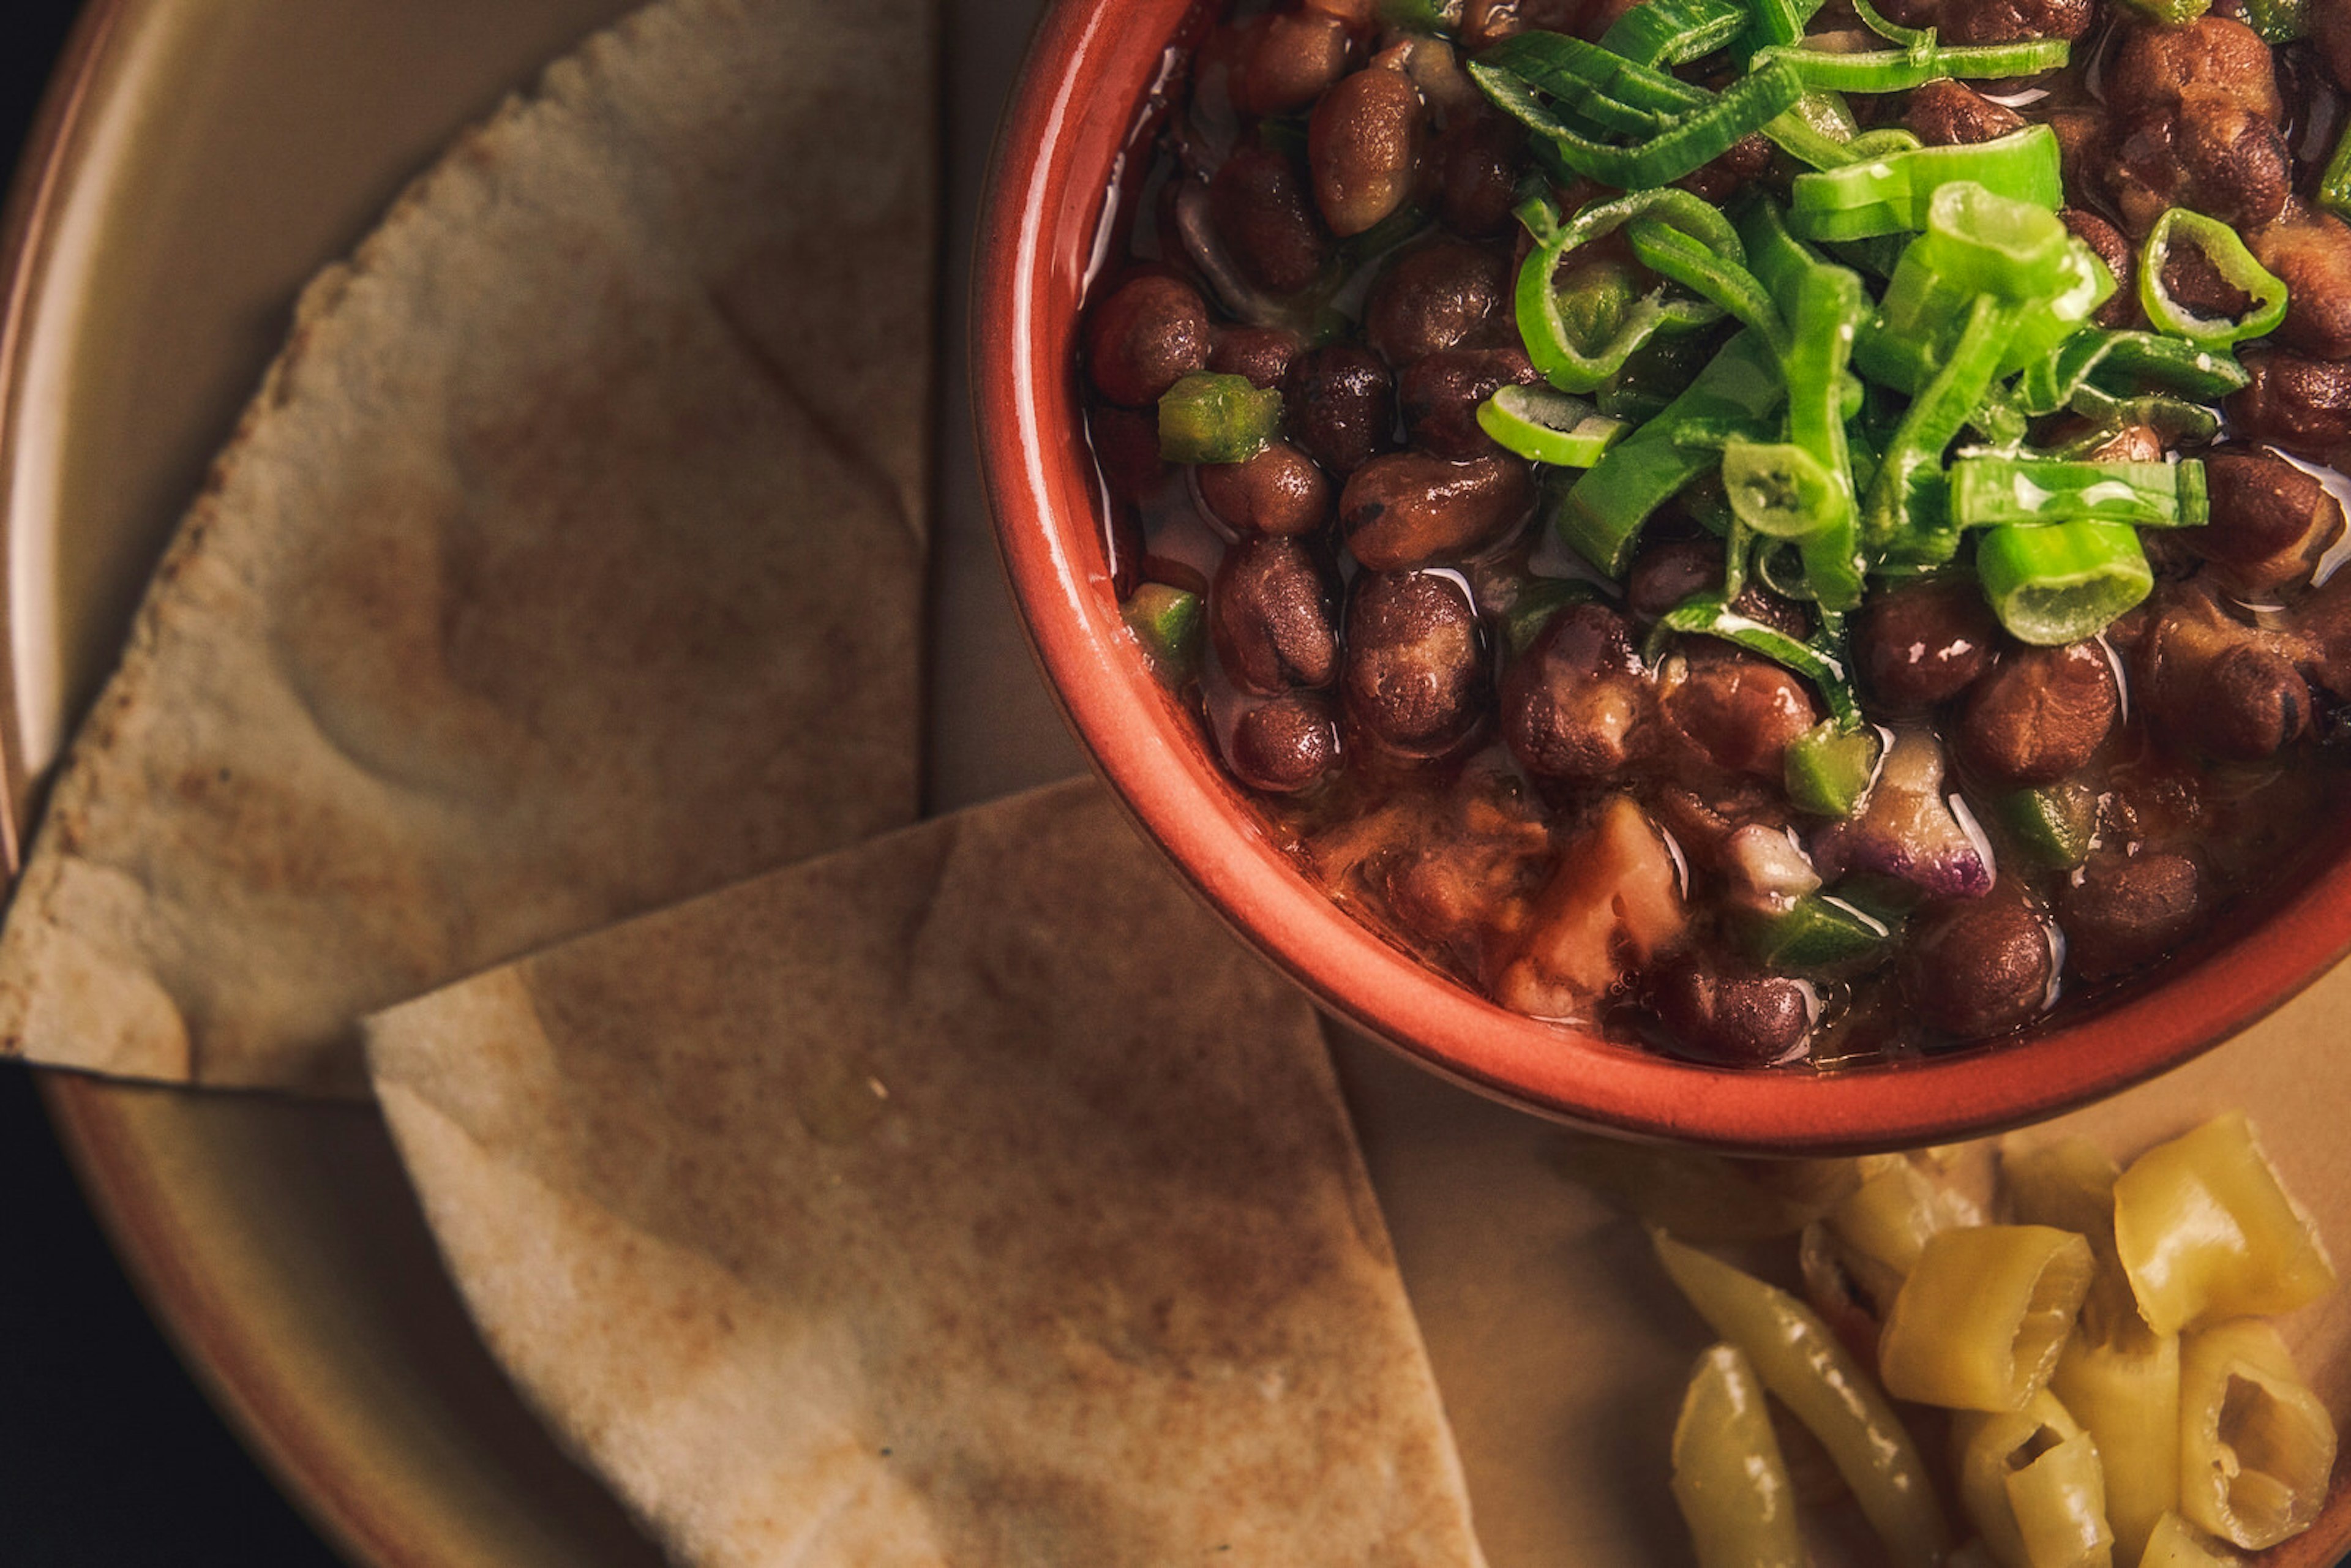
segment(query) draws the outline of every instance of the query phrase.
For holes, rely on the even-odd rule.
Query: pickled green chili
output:
[[[1758,334],[1743,330],[1724,346],[1677,398],[1630,436],[1614,446],[1559,497],[1553,523],[1563,540],[1605,574],[1622,579],[1643,526],[1656,509],[1719,461],[1713,451],[1677,442],[1676,432],[1686,422],[1716,423],[1755,439],[1770,438],[1785,390],[1775,355]]]
[[[1518,329],[1532,364],[1560,392],[1589,393],[1624,368],[1628,358],[1661,328],[1700,326],[1720,319],[1722,308],[1711,301],[1658,287],[1635,298],[1630,281],[1618,275],[1604,286],[1613,291],[1606,300],[1584,300],[1560,288],[1557,277],[1566,257],[1636,218],[1649,218],[1693,238],[1699,246],[1724,262],[1743,265],[1744,256],[1736,233],[1724,216],[1691,193],[1656,189],[1588,205],[1563,225],[1548,201],[1530,202],[1518,214],[1537,241],[1518,273],[1514,298]]]
[[[2153,575],[2135,529],[2124,523],[2078,521],[2038,526],[2004,525],[1989,529],[1978,543],[1974,563],[1987,601],[2000,622],[2022,642],[2042,645],[2062,645],[2088,638],[2144,600],[2153,586]]]
[[[1970,181],[1994,193],[2053,211],[2064,204],[2057,140],[2047,125],[2036,125],[1981,144],[1915,148],[1797,176],[1792,184],[1788,226],[1799,237],[1818,240],[1855,240],[1925,227],[1932,197],[1945,183]]]
[[[2165,528],[2200,527],[2210,519],[2205,472],[2200,461],[2099,463],[2009,456],[1963,456],[1950,465],[1949,499],[1951,521],[1960,528],[2093,520]]]
[[[2288,304],[2286,285],[2259,264],[2232,228],[2205,215],[2180,208],[2170,208],[2158,218],[2144,243],[2138,266],[2138,292],[2147,317],[2159,330],[2180,337],[2204,349],[2227,348],[2273,330],[2284,316]],[[2223,281],[2252,298],[2252,308],[2241,319],[2202,316],[2173,298],[2164,276],[2175,245],[2184,240],[2199,248]]]

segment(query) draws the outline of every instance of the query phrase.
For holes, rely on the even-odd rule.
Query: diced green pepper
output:
[[[1865,798],[1883,753],[1883,743],[1876,730],[1867,727],[1849,728],[1830,720],[1813,727],[1789,744],[1784,759],[1784,782],[1791,800],[1799,810],[1817,815],[1841,819],[1852,816]]]
[[[1171,689],[1179,689],[1196,675],[1204,620],[1204,602],[1198,594],[1155,582],[1144,582],[1133,591],[1122,606],[1122,619],[1142,645],[1156,676]]]
[[[1792,909],[1761,924],[1754,932],[1752,948],[1758,962],[1775,972],[1857,968],[1884,956],[1890,948],[1894,935],[1893,925],[1846,900],[1816,893],[1800,898]]]
[[[1161,399],[1158,407],[1159,454],[1165,461],[1186,464],[1217,464],[1245,461],[1263,450],[1280,431],[1283,402],[1278,390],[1259,390],[1242,375],[1199,372],[1181,378]]]
[[[2096,792],[2079,781],[2064,780],[2048,786],[2017,790],[1999,797],[1992,802],[1992,813],[2029,857],[2045,868],[2064,870],[2079,866],[2087,859],[2097,825],[2099,804]]]

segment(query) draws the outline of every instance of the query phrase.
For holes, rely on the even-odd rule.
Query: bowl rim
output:
[[[977,446],[998,546],[1023,625],[1052,693],[1081,744],[1135,821],[1225,921],[1332,1011],[1441,1075],[1528,1110],[1585,1127],[1717,1150],[1793,1155],[1880,1149],[1993,1133],[2115,1092],[2187,1061],[2267,1015],[2351,951],[2351,854],[2339,854],[2265,913],[2182,963],[2177,975],[2016,1044],[1817,1074],[1723,1069],[1680,1061],[1511,1013],[1446,978],[1359,923],[1307,880],[1270,840],[1201,745],[1193,721],[1151,675],[1123,622],[1102,556],[1091,455],[1078,427],[1076,323],[1087,279],[1107,258],[1106,204],[1153,95],[1167,84],[1166,41],[1212,10],[1209,0],[1056,0],[1040,22],[997,139],[977,233],[971,321]]]

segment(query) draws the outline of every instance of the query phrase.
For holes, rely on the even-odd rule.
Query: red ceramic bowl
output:
[[[1140,822],[1225,919],[1329,1008],[1438,1072],[1531,1110],[1587,1126],[1718,1149],[1782,1153],[1850,1151],[1940,1141],[2023,1123],[2122,1089],[2200,1052],[2273,1009],[2351,950],[2351,857],[2336,853],[2314,879],[2102,1011],[2022,1040],[1928,1061],[1830,1073],[1717,1070],[1677,1061],[1505,1011],[1426,967],[1341,912],[1277,850],[1209,753],[1196,725],[1159,687],[1122,623],[1105,559],[1095,476],[1083,432],[1076,330],[1090,270],[1104,258],[1111,191],[1151,150],[1132,143],[1175,39],[1199,25],[1207,8],[1196,0],[1059,0],[1042,23],[1001,131],[979,234],[973,317],[979,447],[1005,562],[1038,657],[1075,732]]]

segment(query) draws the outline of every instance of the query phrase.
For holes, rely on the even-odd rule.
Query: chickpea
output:
[[[1599,604],[1579,604],[1562,610],[1503,676],[1499,712],[1505,742],[1520,764],[1536,776],[1591,783],[1613,778],[1647,752],[1656,693],[1634,651],[1628,627],[1619,614]]]
[[[1927,83],[1911,92],[1903,116],[1909,129],[1928,145],[1977,144],[2025,129],[2026,120],[2014,110],[1991,100],[1957,80],[1946,78]]]
[[[2255,590],[2275,588],[2307,577],[2320,554],[2340,536],[2345,523],[2342,507],[2316,478],[2268,451],[2233,444],[2211,448],[2203,457],[2211,515],[2206,527],[2179,531],[2178,540],[2239,586]]]
[[[1251,458],[1234,464],[1200,465],[1196,471],[1203,499],[1218,518],[1238,532],[1301,537],[1321,528],[1332,515],[1332,486],[1320,468],[1301,452],[1289,443],[1276,442]]]
[[[1207,368],[1213,372],[1241,375],[1260,390],[1280,388],[1305,346],[1298,332],[1283,328],[1225,324],[1216,329]]]
[[[1315,282],[1331,256],[1329,241],[1307,200],[1304,186],[1290,160],[1269,148],[1251,143],[1237,148],[1210,179],[1207,188],[1209,221],[1231,260],[1249,282],[1275,295],[1291,294]]]
[[[1991,668],[2001,632],[1975,583],[1938,578],[1870,595],[1856,625],[1854,650],[1856,666],[1870,696],[1889,713],[1917,713],[1960,695]]]
[[[1395,385],[1384,361],[1366,349],[1343,342],[1308,351],[1294,363],[1285,391],[1285,407],[1290,439],[1329,472],[1343,478],[1393,444],[1391,431],[1395,416]]]
[[[1343,238],[1367,231],[1396,210],[1410,193],[1422,154],[1426,115],[1418,92],[1405,76],[1394,70],[1366,68],[1343,78],[1317,102],[1309,124],[1309,158],[1316,203],[1330,230]]]
[[[2250,350],[2241,357],[2250,383],[2227,400],[2225,407],[2235,434],[2243,440],[2271,444],[2301,455],[2325,460],[2335,449],[2351,443],[2351,363],[2314,359],[2283,350]]]
[[[1686,955],[1668,961],[1650,976],[1646,988],[1652,1009],[1668,1034],[1668,1044],[1678,1053],[1722,1066],[1760,1068],[1799,1059],[1820,1013],[1819,997],[1809,983],[1788,977],[1724,967],[1698,955]]]
[[[1176,381],[1207,366],[1211,327],[1205,303],[1190,285],[1169,276],[1154,274],[1135,277],[1113,291],[1094,312],[1087,330],[1088,367],[1096,387],[1108,401],[1134,408],[1155,403]]]
[[[1420,572],[1362,574],[1355,581],[1347,614],[1346,661],[1342,689],[1346,711],[1360,727],[1392,750],[1414,757],[1438,756],[1466,737],[1484,715],[1487,695],[1485,662],[1475,606],[1458,583],[1447,576]]]
[[[1259,790],[1282,794],[1302,793],[1335,774],[1343,755],[1337,727],[1328,699],[1311,692],[1291,692],[1245,709],[1234,722],[1224,749],[1228,763],[1240,781]]]
[[[1964,1039],[2009,1031],[2028,1023],[2048,1007],[2056,969],[2055,944],[2048,923],[2036,906],[2012,889],[1997,889],[1983,898],[1945,905],[1914,920],[1898,964],[1901,984],[1912,1005],[1932,1026]]]
[[[1373,458],[1349,478],[1341,495],[1340,516],[1348,548],[1361,565],[1372,570],[1395,570],[1470,557],[1503,540],[1526,521],[1534,503],[1534,488],[1526,463],[1511,455],[1493,455],[1455,463],[1415,451]]]
[[[2029,786],[2054,782],[2085,765],[2113,727],[2119,712],[2119,688],[2105,650],[2093,641],[2055,647],[2014,646],[2002,654],[1970,696],[1958,739],[1962,758],[1979,776],[2006,786]]]
[[[1350,27],[1343,19],[1311,11],[1268,13],[1243,26],[1230,90],[1236,109],[1253,116],[1277,116],[1307,108],[1346,71],[1350,59]]]
[[[1478,423],[1478,408],[1499,389],[1507,385],[1532,386],[1541,379],[1521,350],[1510,348],[1484,350],[1444,350],[1420,358],[1401,374],[1396,384],[1400,409],[1413,444],[1438,456],[1458,461],[1494,453],[1499,449]]]
[[[2092,981],[2111,977],[2158,956],[2190,930],[2200,910],[2201,877],[2195,862],[2183,854],[2156,850],[2133,856],[2107,850],[2094,855],[2073,882],[2059,888],[2056,915],[2066,939],[2066,968]]]
[[[1329,584],[1310,551],[1296,539],[1266,536],[1244,539],[1227,552],[1213,585],[1207,608],[1211,639],[1225,672],[1234,685],[1246,692],[1272,696],[1298,687],[1313,689],[1330,686],[1339,677],[1340,652]]]
[[[1724,770],[1777,779],[1782,777],[1786,747],[1820,720],[1811,692],[1783,668],[1741,653],[1696,648],[1687,659],[1685,674],[1667,685],[1662,700],[1664,716],[1708,762]]]
[[[1512,287],[1509,256],[1500,249],[1446,237],[1400,252],[1387,263],[1365,303],[1364,334],[1372,348],[1400,371],[1429,354],[1456,347],[1503,347],[1515,340],[1516,328],[1510,309]]]

